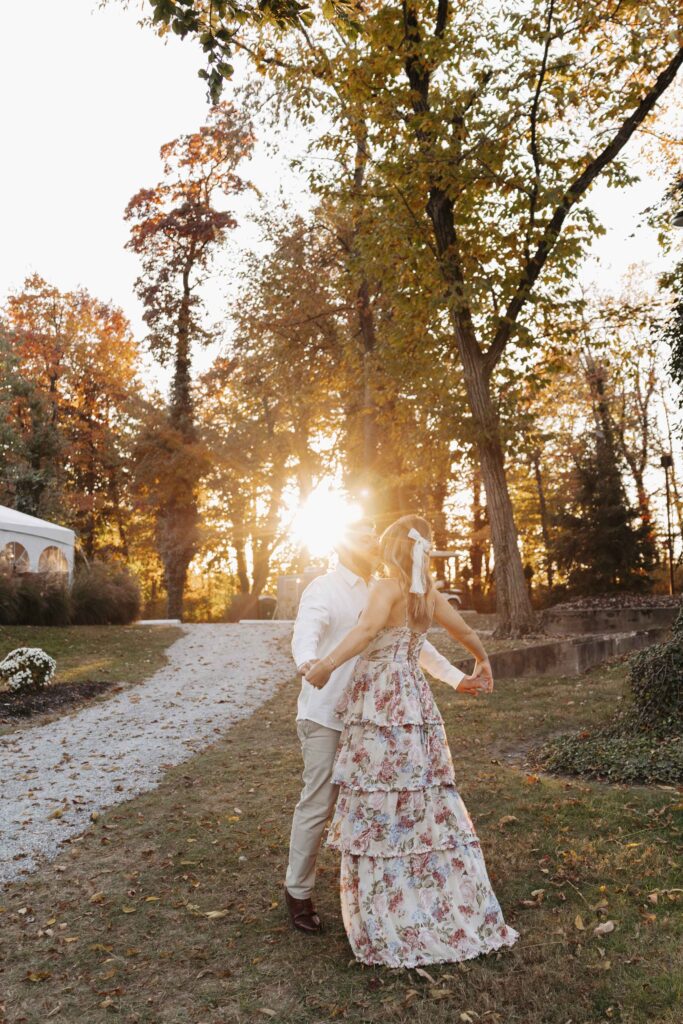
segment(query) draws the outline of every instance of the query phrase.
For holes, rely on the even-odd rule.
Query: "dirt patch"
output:
[[[122,689],[121,685],[109,680],[86,680],[47,687],[43,689],[26,692],[0,692],[0,724],[8,724],[17,720],[22,720],[47,713],[58,711],[66,711],[84,704],[93,698],[98,697],[105,693]]]

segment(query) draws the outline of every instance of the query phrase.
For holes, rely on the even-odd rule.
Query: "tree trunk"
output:
[[[495,636],[521,636],[535,630],[535,622],[517,539],[513,510],[506,479],[499,418],[490,393],[490,382],[467,309],[462,304],[464,285],[457,259],[457,242],[455,232],[452,201],[436,188],[432,188],[427,210],[432,221],[443,274],[450,286],[450,315],[456,344],[463,368],[464,381],[474,424],[483,482],[486,492],[492,543],[495,557],[496,608],[498,620]]]
[[[186,584],[188,568],[196,552],[196,531],[198,519],[195,484],[189,474],[176,492],[168,507],[160,515],[160,523],[164,538],[161,554],[163,562],[168,600],[168,616],[182,618],[184,589]],[[171,391],[169,418],[171,425],[177,429],[189,445],[196,440],[190,370],[190,310],[191,292],[189,280],[194,258],[194,252],[188,257],[183,274],[183,290],[177,322],[174,374]]]
[[[535,449],[531,457],[537,489],[539,501],[539,507],[542,535],[546,553],[546,573],[548,588],[552,589],[554,581],[553,566],[551,556],[551,546],[547,508],[541,471],[540,466],[540,453],[538,449]]]
[[[484,524],[484,517],[481,502],[481,473],[479,465],[474,464],[472,489],[473,493],[472,508],[472,529],[473,537],[469,549],[470,563],[472,572],[471,583],[471,599],[474,608],[478,610],[481,605],[481,600],[483,595],[482,574],[484,547],[478,535]]]
[[[483,481],[486,491],[492,542],[495,558],[496,606],[498,621],[495,636],[521,636],[535,629],[534,615],[518,546],[513,510],[506,479],[499,418],[490,392],[490,379],[482,353],[477,342],[471,317],[463,299],[465,288],[459,262],[452,201],[439,187],[431,186],[426,210],[432,222],[440,267],[449,289],[449,311],[455,342],[463,368],[464,380],[475,431]]]

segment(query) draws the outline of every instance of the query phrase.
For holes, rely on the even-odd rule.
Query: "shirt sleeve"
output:
[[[420,664],[422,668],[438,679],[457,689],[460,681],[467,675],[447,660],[444,656],[439,653],[429,641],[425,640],[420,655]]]
[[[325,589],[317,579],[312,581],[304,591],[301,597],[293,631],[291,649],[297,668],[307,662],[318,658],[318,653],[320,642],[330,622],[330,610]]]

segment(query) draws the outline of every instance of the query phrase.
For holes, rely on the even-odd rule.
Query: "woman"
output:
[[[354,955],[363,963],[402,967],[463,960],[515,943],[519,933],[505,924],[498,901],[491,887],[479,841],[466,808],[456,789],[451,756],[442,718],[417,659],[432,620],[457,637],[463,621],[433,585],[427,571],[432,529],[422,517],[404,516],[389,527],[380,538],[381,553],[390,577],[372,587],[368,603],[357,624],[327,657],[315,663],[305,677],[311,684],[322,687],[335,667],[361,652],[353,676],[335,709],[344,723],[335,760],[333,780],[341,788],[326,844],[341,851],[341,900],[343,921]],[[488,659],[482,646],[472,679],[484,673],[491,680]]]

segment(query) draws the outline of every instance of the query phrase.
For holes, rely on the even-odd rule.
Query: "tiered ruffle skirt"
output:
[[[341,900],[343,920],[355,958],[365,963],[401,967],[465,960],[515,943],[520,934],[505,924],[500,906],[491,886],[480,845],[467,809],[456,788],[452,761],[442,717],[416,659],[389,660],[384,658],[359,658],[353,678],[335,709],[344,723],[335,760],[333,781],[340,786],[339,798],[325,844],[341,851]]]

